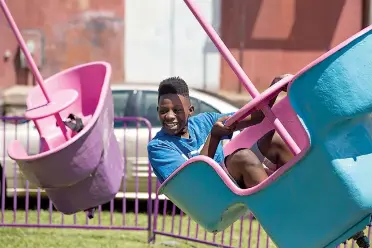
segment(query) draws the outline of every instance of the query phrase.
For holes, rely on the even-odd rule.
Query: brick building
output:
[[[68,0],[64,1],[48,0],[15,0],[6,2],[27,43],[34,48],[34,56],[44,78],[68,67],[94,60],[105,60],[111,63],[113,70],[113,79],[118,81],[124,78],[122,51],[124,27],[123,22],[124,4],[123,0]],[[4,17],[0,13],[0,54],[2,58],[0,62],[0,87],[5,87],[16,84],[24,85],[32,83],[32,79],[21,58],[17,42]]]
[[[33,51],[43,76],[47,77],[70,66],[95,60],[104,60],[110,62],[113,68],[112,83],[121,83],[126,81],[155,83],[166,76],[175,75],[184,76],[192,86],[216,91],[220,90],[234,92],[240,91],[238,80],[202,30],[181,0],[66,0],[62,1],[50,0],[8,0],[7,3],[28,44]],[[269,82],[274,75],[285,72],[295,72],[324,52],[362,28],[364,1],[359,0],[195,0],[206,17],[219,32],[226,44],[231,50],[260,91],[267,87]],[[0,14],[0,88],[17,85],[32,84],[32,78],[22,59],[15,39],[8,27],[2,14]]]

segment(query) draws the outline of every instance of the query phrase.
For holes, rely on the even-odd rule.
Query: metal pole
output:
[[[240,0],[240,24],[239,24],[241,28],[240,29],[239,49],[239,62],[240,66],[244,69],[244,54],[245,48],[246,28],[246,0]],[[242,85],[238,79],[238,87],[239,85],[238,92],[241,93],[243,88]]]

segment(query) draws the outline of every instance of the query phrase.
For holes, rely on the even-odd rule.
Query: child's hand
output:
[[[229,127],[224,125],[224,122],[230,117],[228,116],[224,116],[217,120],[215,124],[213,126],[211,132],[211,136],[215,137],[216,138],[220,138],[226,136],[228,136],[234,132],[236,124],[233,124],[233,125]]]
[[[270,85],[271,86],[275,84],[284,78],[288,76],[291,76],[291,74],[285,74],[278,76],[274,78]],[[283,85],[282,91],[287,92],[287,88],[288,84],[287,83],[284,87]]]

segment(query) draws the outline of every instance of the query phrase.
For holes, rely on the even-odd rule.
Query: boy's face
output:
[[[194,107],[190,103],[189,99],[181,95],[173,94],[162,95],[159,99],[158,108],[158,112],[159,118],[162,124],[164,131],[171,135],[177,135],[181,136],[187,133],[187,122],[188,118],[192,115]]]

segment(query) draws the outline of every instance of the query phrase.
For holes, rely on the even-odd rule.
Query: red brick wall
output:
[[[362,0],[248,0],[222,0],[222,22],[221,26],[222,38],[237,59],[241,55],[243,67],[252,81],[260,91],[266,89],[274,76],[283,73],[295,73],[300,69],[323,53],[358,31],[362,28]],[[239,91],[238,79],[222,57],[221,76],[221,89],[227,91]],[[242,22],[244,16],[246,21]]]
[[[124,10],[124,0],[118,0],[47,0],[8,0],[7,3],[17,24],[27,39],[35,37],[38,45],[38,37],[42,37],[40,46],[43,57],[41,68],[41,72],[44,78],[69,67],[83,63],[98,60],[104,60],[111,63],[113,71],[112,82],[122,82],[124,78],[123,52],[124,30],[123,24]],[[14,36],[8,26],[1,11],[0,14],[0,89],[15,84],[26,84],[30,77],[25,69],[19,68],[19,57],[17,53],[18,45]],[[10,50],[12,55],[8,60],[4,60],[3,55],[6,50]]]

